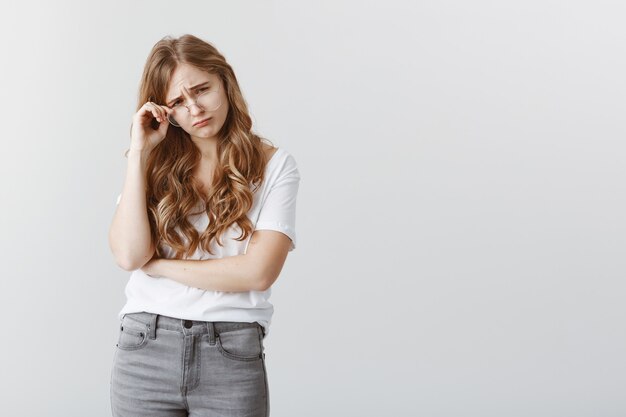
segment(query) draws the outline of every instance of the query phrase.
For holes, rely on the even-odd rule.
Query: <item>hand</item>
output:
[[[148,101],[133,115],[131,127],[131,149],[146,150],[149,154],[165,137],[170,123],[167,116],[173,112],[169,107],[161,105]],[[151,127],[155,118],[159,125],[156,130]]]

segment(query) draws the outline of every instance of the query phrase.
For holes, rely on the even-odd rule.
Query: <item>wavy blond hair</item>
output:
[[[216,239],[218,244],[223,246],[220,237],[232,224],[237,223],[241,229],[241,234],[236,240],[243,241],[253,232],[253,225],[246,215],[253,203],[253,194],[263,181],[267,158],[263,149],[263,141],[271,142],[252,132],[252,121],[233,70],[224,57],[213,45],[190,34],[186,34],[177,38],[166,36],[156,43],[148,56],[141,80],[138,95],[137,111],[148,101],[163,103],[166,99],[167,88],[173,72],[179,64],[187,64],[220,77],[226,92],[229,108],[227,117],[218,134],[218,162],[213,174],[213,184],[207,196],[203,193],[201,185],[192,175],[201,160],[201,152],[182,128],[169,126],[166,137],[152,150],[147,160],[146,197],[152,241],[156,249],[156,257],[164,257],[159,244],[164,242],[173,249],[175,260],[190,257],[199,246],[206,252],[213,254],[210,248],[211,240]],[[208,214],[209,222],[207,229],[201,233],[187,220],[187,216],[198,213],[198,204]],[[153,128],[158,128],[158,121],[152,120]],[[182,234],[177,232],[177,226]]]

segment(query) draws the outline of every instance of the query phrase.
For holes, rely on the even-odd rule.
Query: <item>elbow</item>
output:
[[[127,271],[133,271],[140,268],[148,262],[156,253],[156,249],[149,236],[144,237],[124,233],[118,234],[112,226],[108,234],[109,247],[117,265],[121,268]]]
[[[131,257],[126,256],[122,256],[114,253],[114,258],[117,266],[126,271],[133,271],[137,269],[141,268],[140,262],[139,262]]]
[[[113,255],[116,265],[126,271],[132,271],[138,269],[143,265],[139,265],[138,259],[131,254],[125,253],[121,250],[114,248],[112,244],[111,251]]]
[[[126,271],[133,271],[137,269],[141,268],[142,265],[138,265],[138,263],[131,260],[125,259],[120,259],[116,258],[116,262],[119,267]]]
[[[119,250],[112,250],[116,264],[121,268],[127,271],[133,271],[140,268],[146,264],[153,256],[155,251],[154,250],[150,250],[146,252],[142,253],[131,252],[131,253]]]
[[[264,291],[268,290],[276,279],[277,277],[273,276],[273,274],[269,271],[256,277],[255,281],[257,284],[255,290],[258,291]]]
[[[254,281],[256,285],[256,291],[267,291],[274,283],[278,278],[281,272],[282,268],[282,264],[274,262],[269,262],[264,260],[260,262],[253,262],[253,268],[256,274],[252,274],[255,276]]]
[[[154,252],[150,253],[150,252],[139,257],[135,256],[128,256],[116,257],[116,262],[119,267],[127,271],[133,271],[139,269],[145,265],[149,261],[150,261],[154,254]]]
[[[260,283],[256,286],[255,291],[263,292],[269,289],[272,286],[266,281],[259,281]]]

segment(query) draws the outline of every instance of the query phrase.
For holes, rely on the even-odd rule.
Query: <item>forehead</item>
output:
[[[211,74],[207,72],[186,64],[180,64],[174,71],[168,85],[166,96],[167,101],[180,96],[183,92],[185,88],[189,89],[191,87],[206,81],[216,81],[217,77],[215,74]]]

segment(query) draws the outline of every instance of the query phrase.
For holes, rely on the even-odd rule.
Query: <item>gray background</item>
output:
[[[468,1],[374,2],[328,0],[303,3],[282,1],[174,2],[169,1],[95,2],[11,2],[3,6],[0,29],[5,41],[2,56],[2,231],[3,277],[1,281],[3,416],[110,416],[109,376],[128,273],[115,265],[106,237],[125,174],[129,131],[141,71],[151,46],[163,36],[191,33],[213,43],[233,65],[251,110],[256,130],[295,156],[302,176],[297,215],[298,248],[290,256],[273,290],[274,315],[266,346],[272,416],[626,416],[625,298],[626,205],[624,151],[626,5],[617,1]]]

